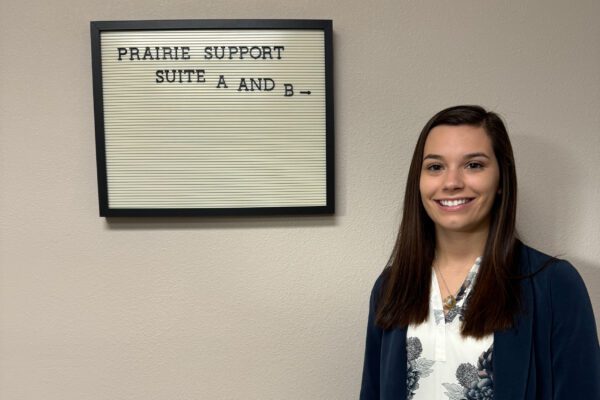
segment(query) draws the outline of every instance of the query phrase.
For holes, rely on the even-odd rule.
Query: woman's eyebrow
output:
[[[466,159],[478,157],[483,157],[489,159],[491,158],[486,154],[482,152],[476,152],[474,153],[469,153],[464,155],[463,159]],[[443,156],[435,154],[429,154],[424,157],[424,160],[429,159],[443,160],[444,158]]]
[[[476,152],[474,153],[470,153],[465,155],[464,157],[465,159],[478,157],[482,157],[490,159],[490,157],[486,154],[482,152]]]

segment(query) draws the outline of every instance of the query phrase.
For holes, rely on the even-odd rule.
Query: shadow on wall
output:
[[[250,215],[234,216],[174,217],[119,217],[105,218],[104,227],[108,230],[195,230],[228,229],[238,230],[243,229],[258,229],[328,227],[337,226],[337,215],[325,215],[319,216],[298,214],[300,215],[268,215],[254,216]]]
[[[593,236],[593,232],[585,232],[591,228],[590,211],[595,210],[594,199],[586,191],[590,177],[581,172],[587,169],[572,147],[561,147],[556,144],[538,137],[526,136],[511,136],[516,159],[519,188],[517,230],[525,242],[542,251],[570,261],[581,274],[586,284],[594,308],[597,324],[600,316],[600,262],[585,259],[580,255],[567,252],[566,249],[578,247],[576,241]]]

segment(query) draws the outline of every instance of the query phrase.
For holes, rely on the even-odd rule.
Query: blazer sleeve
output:
[[[600,351],[592,306],[584,283],[581,277],[574,267],[566,261],[560,261],[552,270],[550,282],[550,298],[552,310],[551,350],[553,382],[553,400],[600,399]]]
[[[380,363],[381,343],[383,330],[375,325],[375,319],[377,306],[377,302],[381,288],[382,276],[380,276],[375,283],[370,296],[366,338],[364,362],[360,395],[360,400],[380,400]]]

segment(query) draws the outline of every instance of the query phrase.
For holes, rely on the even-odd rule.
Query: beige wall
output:
[[[36,0],[0,3],[0,27],[0,396],[1,400],[132,399],[138,400],[241,399],[353,399],[359,390],[368,292],[389,254],[398,224],[407,166],[418,131],[434,111],[459,103],[480,103],[504,115],[514,142],[520,179],[519,228],[524,240],[540,249],[570,259],[584,275],[598,316],[600,311],[600,155],[600,33],[598,1],[355,1],[198,1]],[[329,18],[334,20],[336,127],[337,213],[333,216],[231,218],[131,219],[108,221],[98,217],[89,26],[89,20],[182,18]]]

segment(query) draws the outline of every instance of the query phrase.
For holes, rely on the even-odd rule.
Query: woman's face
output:
[[[420,193],[425,210],[436,226],[436,233],[451,232],[477,232],[489,229],[491,209],[498,191],[499,181],[499,169],[490,138],[482,127],[463,125],[456,126],[440,125],[431,130],[425,143],[420,181]]]

